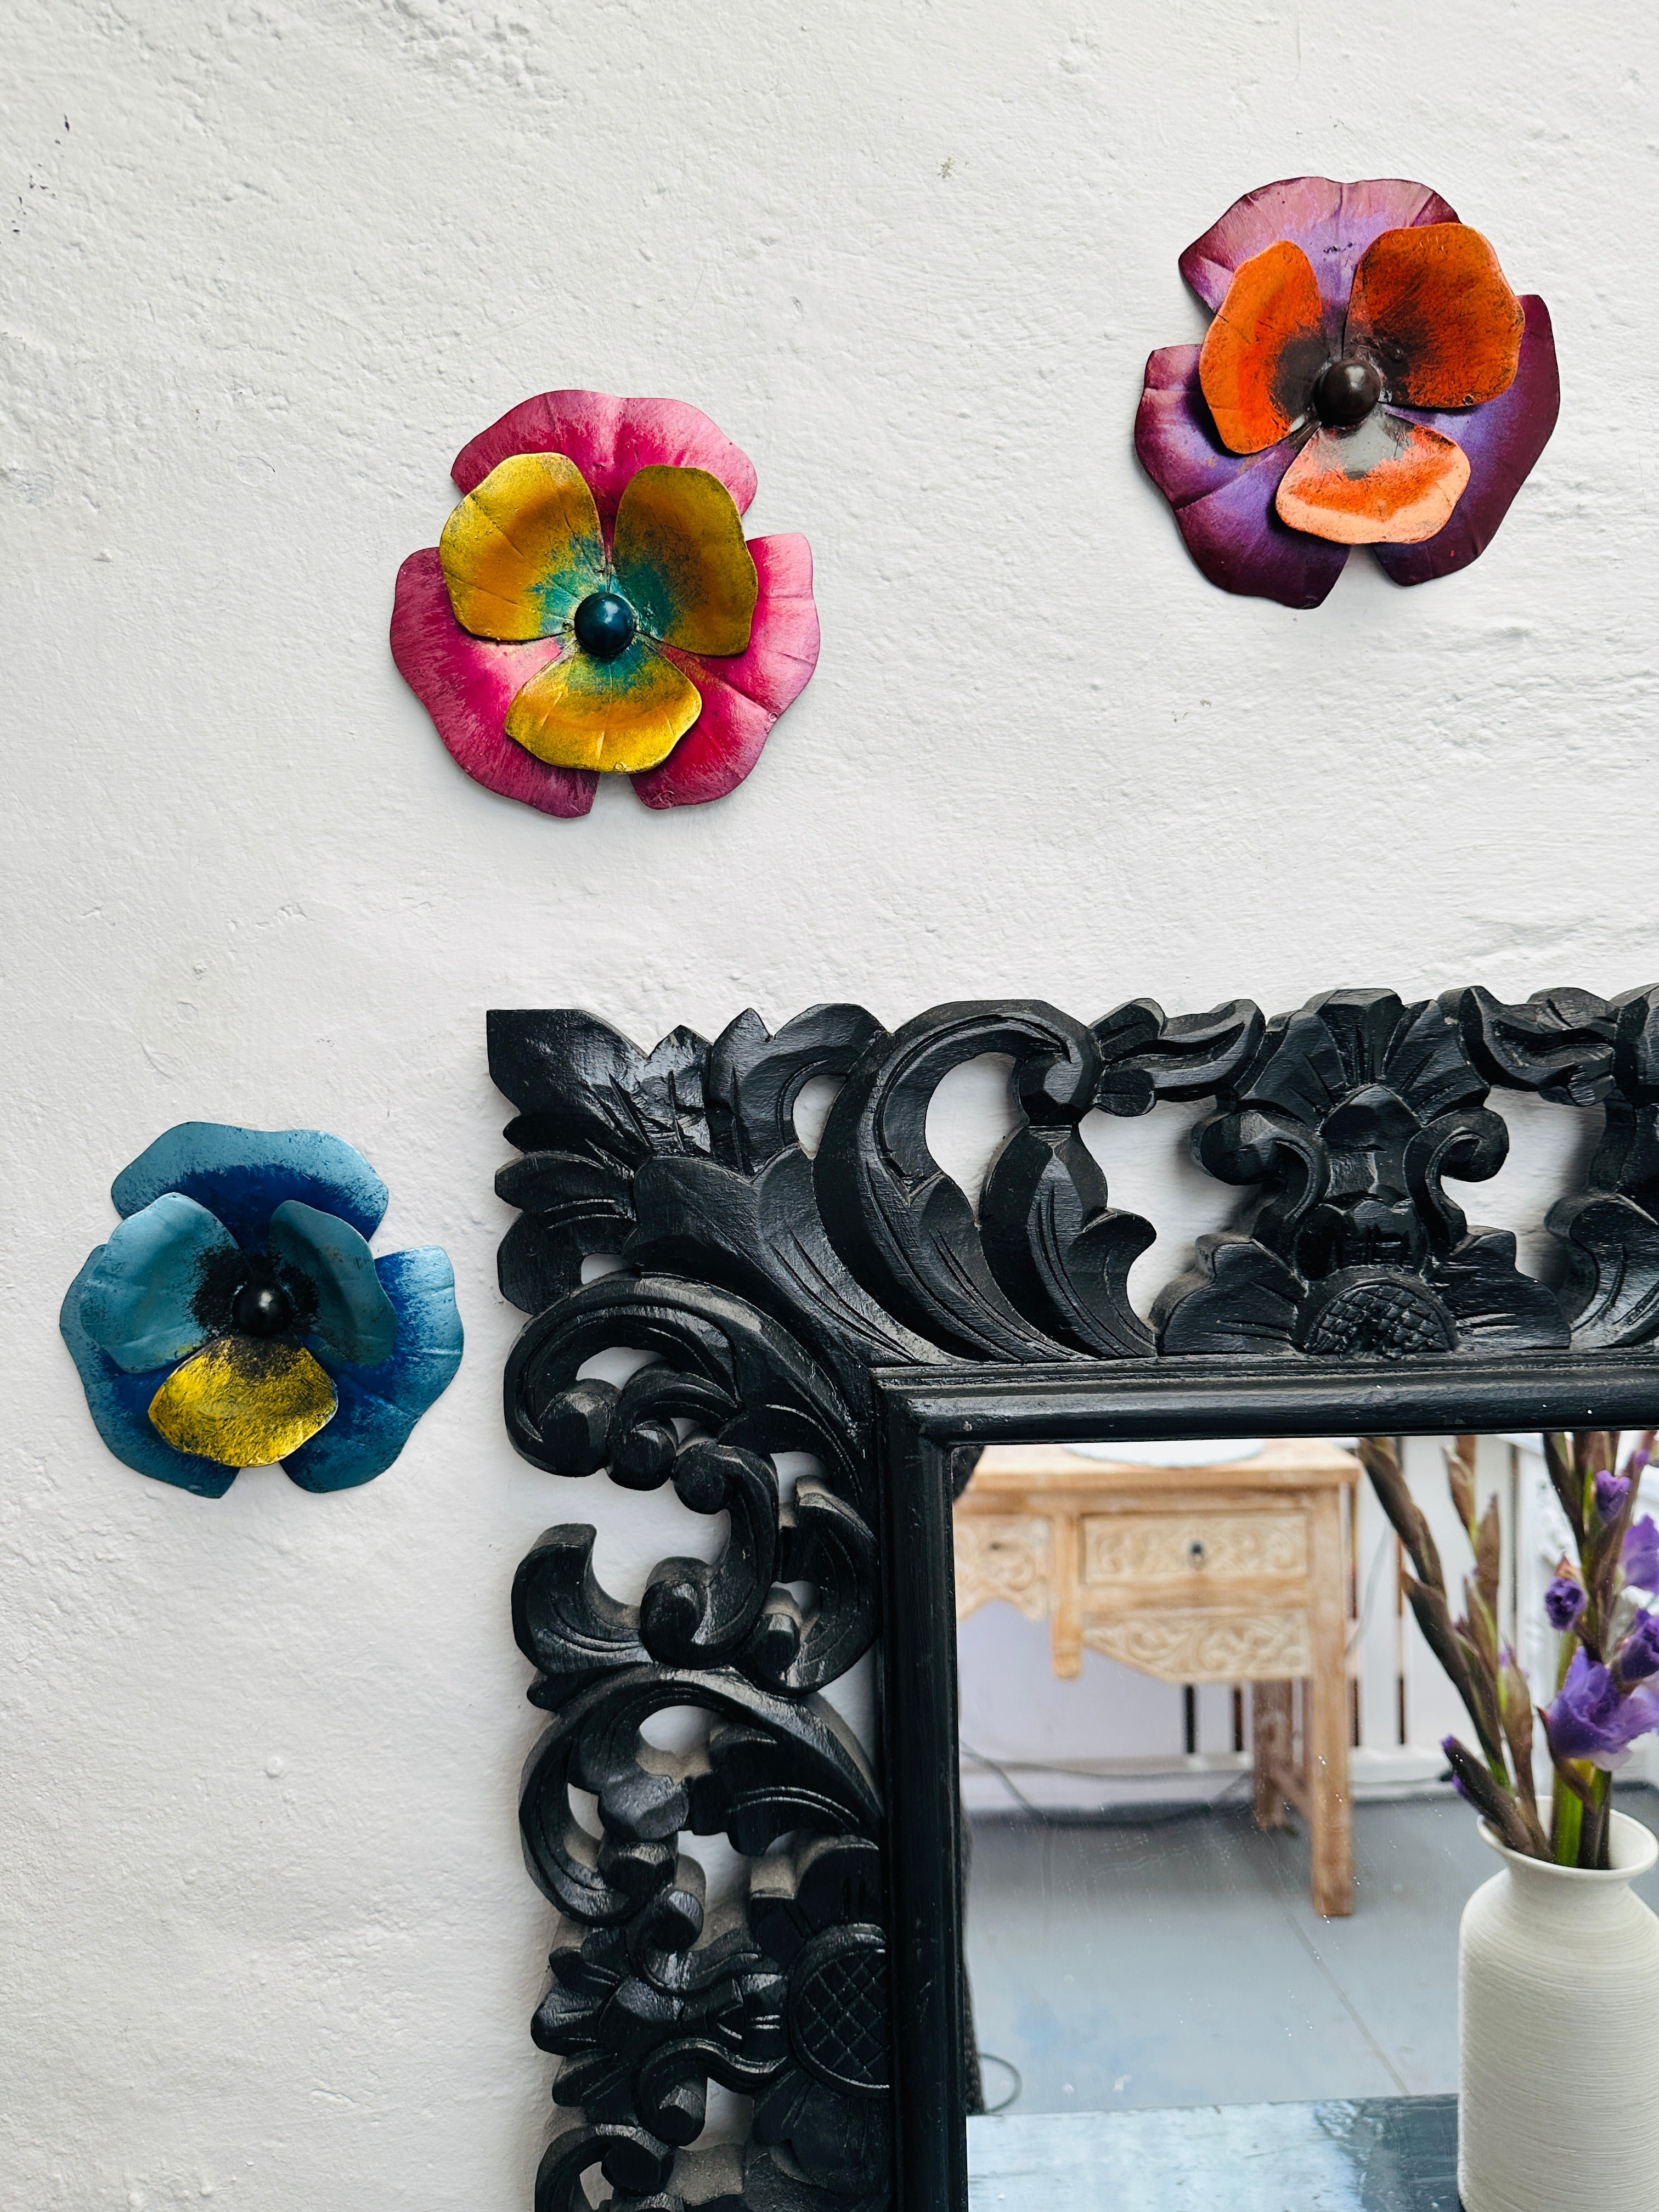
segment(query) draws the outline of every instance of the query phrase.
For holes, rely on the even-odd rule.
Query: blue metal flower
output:
[[[415,1423],[451,1381],[464,1344],[448,1256],[435,1246],[374,1258],[367,1242],[384,1215],[388,1191],[361,1154],[337,1138],[314,1131],[258,1132],[209,1123],[182,1123],[163,1134],[117,1177],[111,1194],[123,1222],[88,1258],[65,1296],[59,1326],[79,1370],[93,1418],[108,1449],[131,1468],[204,1496],[222,1497],[241,1467],[280,1462],[295,1483],[316,1492],[344,1489],[371,1480],[395,1460]]]

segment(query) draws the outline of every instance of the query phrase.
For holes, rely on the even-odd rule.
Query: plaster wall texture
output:
[[[1139,993],[1188,1010],[1243,992],[1278,1007],[1339,983],[1627,986],[1650,975],[1656,386],[1646,259],[1659,168],[1659,25],[1648,8],[1403,1],[1382,15],[1201,0],[6,0],[0,466],[6,720],[4,1419],[0,1425],[1,2206],[454,2212],[527,2204],[551,2070],[526,2037],[551,1923],[517,1855],[515,1778],[536,1729],[506,1613],[513,1565],[546,1522],[592,1516],[607,1585],[633,1596],[652,1559],[711,1534],[599,1482],[566,1486],[514,1460],[499,1428],[498,1372],[518,1321],[493,1287],[501,1121],[482,1054],[487,1005],[585,1002],[638,1036],[852,996],[892,1021],[945,996],[1034,992],[1090,1018]],[[804,529],[816,549],[824,644],[818,675],[739,793],[713,808],[651,814],[618,783],[581,823],[553,823],[467,782],[391,667],[385,633],[398,560],[438,536],[453,451],[514,400],[570,383],[692,398],[757,459],[753,529]],[[1563,423],[1491,551],[1466,575],[1402,593],[1360,556],[1315,614],[1218,595],[1193,570],[1128,445],[1145,354],[1200,331],[1175,257],[1243,189],[1309,170],[1419,177],[1444,191],[1556,317]],[[441,1240],[455,1258],[469,1357],[392,1473],[332,1500],[252,1472],[210,1504],[131,1474],[101,1449],[54,1324],[64,1285],[111,1222],[108,1181],[161,1128],[185,1117],[332,1128],[364,1148],[394,1192],[380,1246]],[[1179,1114],[1107,1129],[1117,1202],[1153,1209],[1167,1232],[1136,1279],[1144,1293],[1223,1204],[1182,1162]],[[1533,1230],[1577,1130],[1536,1115],[1479,1213]],[[1001,1106],[996,1068],[964,1070],[935,1116],[950,1160],[983,1159]]]

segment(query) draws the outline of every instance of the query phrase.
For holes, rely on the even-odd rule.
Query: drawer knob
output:
[[[1194,1537],[1189,1540],[1187,1546],[1187,1556],[1191,1565],[1194,1568],[1202,1567],[1207,1556],[1206,1545],[1201,1539]]]

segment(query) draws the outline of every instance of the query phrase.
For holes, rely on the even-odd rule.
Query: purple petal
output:
[[[1590,1660],[1582,1648],[1577,1650],[1560,1691],[1543,1717],[1553,1756],[1560,1760],[1589,1760],[1605,1771],[1615,1771],[1627,1760],[1630,1743],[1659,1724],[1659,1708],[1644,1693],[1621,1698],[1616,1684],[1606,1667]]]
[[[1544,1596],[1544,1607],[1550,1625],[1559,1632],[1564,1632],[1571,1629],[1584,1609],[1587,1602],[1586,1593],[1580,1584],[1571,1577],[1558,1576],[1548,1585]]]
[[[1243,263],[1282,239],[1301,246],[1314,266],[1322,300],[1335,316],[1333,341],[1339,339],[1355,269],[1365,249],[1383,230],[1458,220],[1447,201],[1424,185],[1401,179],[1370,179],[1344,184],[1321,177],[1302,177],[1271,184],[1243,196],[1182,254],[1179,264],[1182,277],[1212,311],[1219,308],[1235,271]]]
[[[1616,1656],[1617,1678],[1626,1687],[1659,1674],[1659,1620],[1646,1613],[1639,1615]]]
[[[1651,1593],[1659,1594],[1659,1532],[1651,1516],[1644,1516],[1627,1530],[1621,1549],[1621,1566],[1626,1582]]]
[[[1401,408],[1398,411],[1448,436],[1462,447],[1470,463],[1470,479],[1449,520],[1434,536],[1416,544],[1374,546],[1374,556],[1391,579],[1401,585],[1416,584],[1467,568],[1487,546],[1553,431],[1559,407],[1559,375],[1550,315],[1541,298],[1529,295],[1522,301],[1527,320],[1516,378],[1504,393],[1471,411],[1434,411]]]
[[[1620,1516],[1628,1500],[1632,1486],[1630,1478],[1605,1470],[1595,1474],[1593,1479],[1593,1495],[1597,1512],[1602,1522],[1611,1523]]]
[[[1295,608],[1316,607],[1328,593],[1347,558],[1347,547],[1291,530],[1278,519],[1273,495],[1297,450],[1288,440],[1253,457],[1231,454],[1218,440],[1202,396],[1199,376],[1199,346],[1161,348],[1149,357],[1135,429],[1135,448],[1140,461],[1176,512],[1178,526],[1195,563],[1212,583],[1229,592],[1267,597]]]

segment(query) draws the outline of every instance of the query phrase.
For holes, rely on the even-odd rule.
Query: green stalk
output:
[[[1577,1866],[1583,1822],[1583,1808],[1580,1800],[1566,1785],[1564,1778],[1558,1773],[1553,1793],[1552,1840],[1554,1863],[1564,1867]]]

